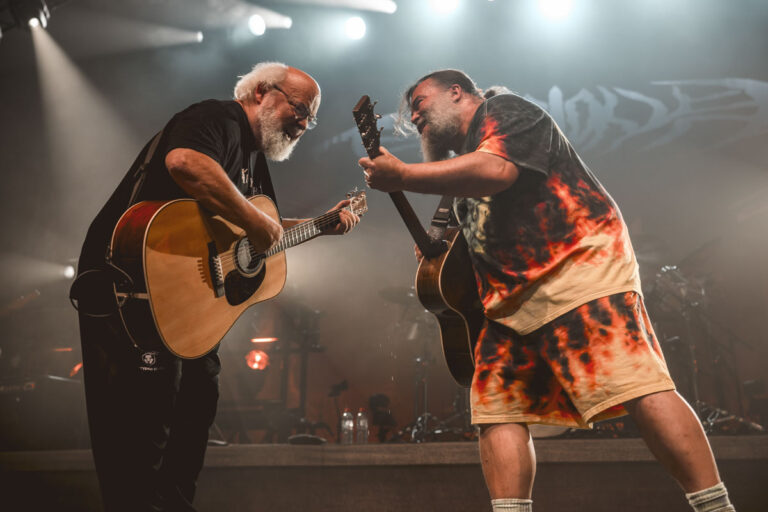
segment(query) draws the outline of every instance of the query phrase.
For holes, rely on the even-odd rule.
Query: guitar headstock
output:
[[[356,188],[348,193],[347,194],[347,198],[350,199],[350,203],[348,207],[351,212],[359,216],[361,216],[368,211],[366,195],[365,191],[361,190],[359,192]]]
[[[375,114],[374,109],[375,103],[372,103],[369,96],[363,95],[353,109],[353,116],[355,120],[367,153],[370,158],[374,158],[379,155],[380,137],[381,132],[378,128],[377,121],[381,116]]]

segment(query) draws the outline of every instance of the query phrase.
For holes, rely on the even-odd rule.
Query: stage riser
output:
[[[490,511],[490,505],[477,456],[477,446],[472,443],[436,444],[430,445],[390,445],[305,447],[272,445],[244,445],[210,449],[199,483],[196,505],[200,511],[336,512],[340,511],[369,512],[434,511],[447,512]],[[681,490],[656,462],[651,460],[638,439],[596,441],[566,440],[537,440],[539,463],[534,491],[536,511],[581,512],[590,511],[621,512],[690,512]],[[96,477],[88,451],[0,453],[0,509],[18,511],[56,510],[67,511],[100,510]],[[768,495],[768,438],[762,437],[711,439],[722,474],[738,512],[763,512]]]

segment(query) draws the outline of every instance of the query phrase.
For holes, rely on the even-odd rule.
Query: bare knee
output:
[[[653,411],[657,409],[662,410],[668,410],[670,405],[689,407],[687,403],[675,390],[669,390],[648,394],[628,401],[623,404],[628,413],[633,416]]]
[[[482,424],[478,425],[480,430],[480,440],[486,440],[492,442],[496,440],[509,442],[520,441],[527,442],[531,439],[527,424],[521,423],[495,423],[493,424]]]

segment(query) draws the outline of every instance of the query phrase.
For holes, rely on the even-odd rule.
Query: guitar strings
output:
[[[280,242],[269,250],[265,255],[270,256],[282,251],[293,245],[285,245],[289,242],[300,243],[303,235],[312,235],[309,228],[316,228],[319,230],[337,223],[341,210],[346,210],[351,211],[351,207],[347,207],[330,211],[318,217],[291,227],[284,231],[284,235]],[[236,258],[234,251],[230,251],[220,256],[220,262],[223,264],[233,263]],[[249,245],[249,251],[251,258],[257,255],[252,246]]]
[[[338,214],[341,209],[328,212],[314,219],[309,220],[291,227],[284,232],[284,236],[278,244],[268,251],[267,256],[270,256],[291,246],[286,246],[286,242],[299,242],[303,235],[310,234],[310,228],[323,228],[335,224],[338,220]],[[234,251],[229,251],[220,257],[221,263],[232,263],[236,258]],[[252,246],[249,246],[249,252],[251,257],[255,257],[256,254]]]

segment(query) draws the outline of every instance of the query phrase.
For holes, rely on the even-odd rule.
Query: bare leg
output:
[[[720,479],[712,452],[700,422],[691,408],[683,398],[674,391],[666,391],[647,395],[623,404],[637,424],[641,434],[652,453],[677,481],[688,494],[716,485]]]
[[[535,454],[532,441],[526,424],[495,424],[484,428],[479,439],[480,454],[484,476],[492,499],[507,498],[519,498],[530,499],[531,495],[536,466]]]

